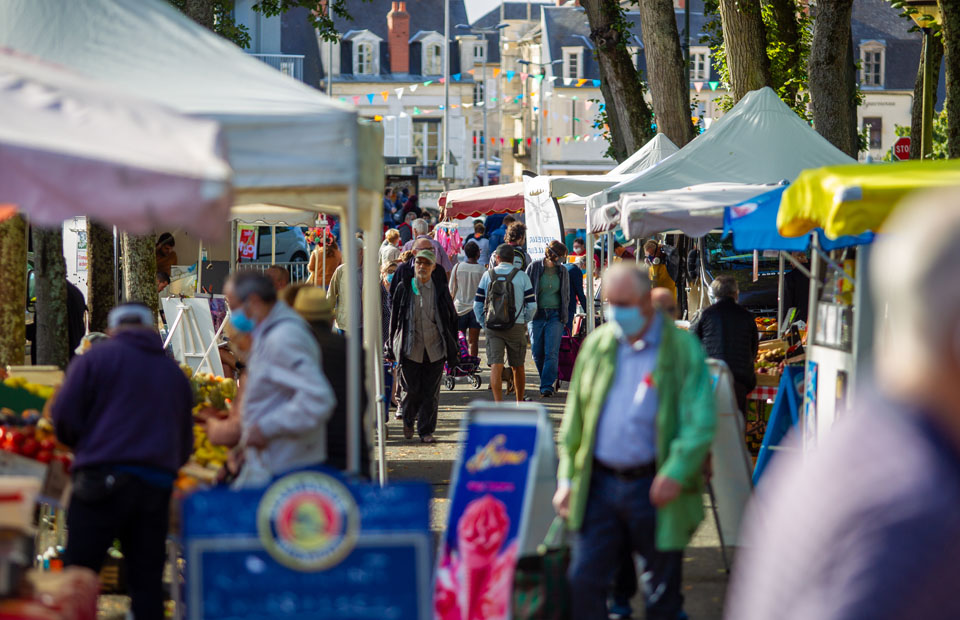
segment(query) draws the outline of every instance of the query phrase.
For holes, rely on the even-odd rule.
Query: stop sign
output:
[[[893,147],[893,157],[898,160],[905,160],[909,159],[911,140],[908,136],[898,138]]]

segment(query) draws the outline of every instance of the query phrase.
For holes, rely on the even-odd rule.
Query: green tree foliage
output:
[[[253,9],[266,17],[271,17],[280,15],[293,8],[302,7],[310,10],[310,21],[322,39],[335,41],[340,37],[333,22],[336,17],[352,20],[352,16],[348,9],[348,0],[329,0],[327,4],[330,10],[324,13],[317,11],[319,2],[315,0],[261,0],[253,5]],[[213,4],[214,18],[213,31],[243,48],[248,48],[251,40],[249,30],[242,24],[237,24],[233,17],[235,0],[210,0]],[[187,0],[167,0],[182,12],[187,13]],[[372,0],[360,0],[365,3]]]

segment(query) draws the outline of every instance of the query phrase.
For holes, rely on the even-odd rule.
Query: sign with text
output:
[[[524,220],[527,230],[526,236],[527,250],[533,260],[538,260],[544,258],[546,246],[552,240],[563,240],[563,228],[560,213],[556,203],[550,194],[548,180],[541,177],[530,178],[524,176]]]
[[[893,147],[893,157],[898,160],[908,160],[910,157],[911,137],[907,136],[903,136],[896,141]]]
[[[337,471],[318,469],[293,473],[277,479],[265,489],[238,490],[216,489],[191,494],[183,502],[183,535],[186,566],[187,618],[309,618],[367,620],[390,618],[429,619],[431,540],[429,525],[430,487],[424,483],[398,483],[384,487],[346,481]]]
[[[464,421],[466,438],[454,467],[447,530],[440,550],[434,590],[434,618],[438,620],[497,620],[509,618],[513,579],[517,558],[524,553],[526,540],[541,540],[552,514],[538,518],[534,516],[536,506],[545,504],[551,514],[549,498],[555,489],[555,459],[552,446],[552,430],[542,406],[518,407],[479,403],[473,407]],[[536,484],[546,476],[547,484]],[[537,496],[538,485],[542,492]]]
[[[239,226],[238,231],[239,236],[238,243],[238,255],[241,260],[256,260],[256,246],[257,228],[252,226]]]

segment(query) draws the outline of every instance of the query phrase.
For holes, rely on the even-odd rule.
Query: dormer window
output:
[[[473,56],[474,66],[486,62],[486,58],[485,49],[483,43],[478,43],[473,46]]]
[[[424,58],[424,75],[439,75],[443,73],[443,46],[439,43],[429,43],[425,45]]]
[[[349,31],[344,36],[344,40],[349,42],[352,47],[352,70],[355,75],[375,75],[380,73],[380,44],[382,39],[368,30]]]
[[[861,72],[860,79],[862,87],[881,88],[884,86],[885,74],[885,43],[881,41],[872,40],[866,41],[860,43],[860,50]]]
[[[562,47],[563,73],[563,77],[571,79],[581,79],[583,72],[583,47]]]
[[[708,47],[691,47],[689,53],[689,79],[693,82],[702,82],[709,80],[710,68],[710,51]]]

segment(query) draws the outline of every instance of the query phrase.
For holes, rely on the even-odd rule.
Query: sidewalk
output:
[[[401,422],[391,418],[387,446],[388,479],[392,480],[415,479],[430,482],[433,487],[432,527],[439,536],[446,524],[450,478],[458,444],[461,438],[460,422],[473,400],[492,400],[489,384],[489,369],[483,365],[483,385],[478,391],[466,383],[458,383],[454,391],[441,387],[439,419],[436,433],[437,443],[432,445],[421,444],[417,439],[407,441],[403,439]],[[707,518],[697,532],[685,555],[684,592],[686,599],[686,610],[692,620],[717,620],[721,618],[728,577],[724,570],[718,534],[709,507],[709,499],[705,496]],[[559,429],[566,393],[565,388],[552,398],[543,400],[538,397],[538,381],[536,369],[528,351],[527,374],[527,395],[545,406],[554,425],[555,431]],[[634,618],[642,618],[642,601],[639,597],[634,603]],[[483,347],[481,342],[481,358],[483,358]]]

